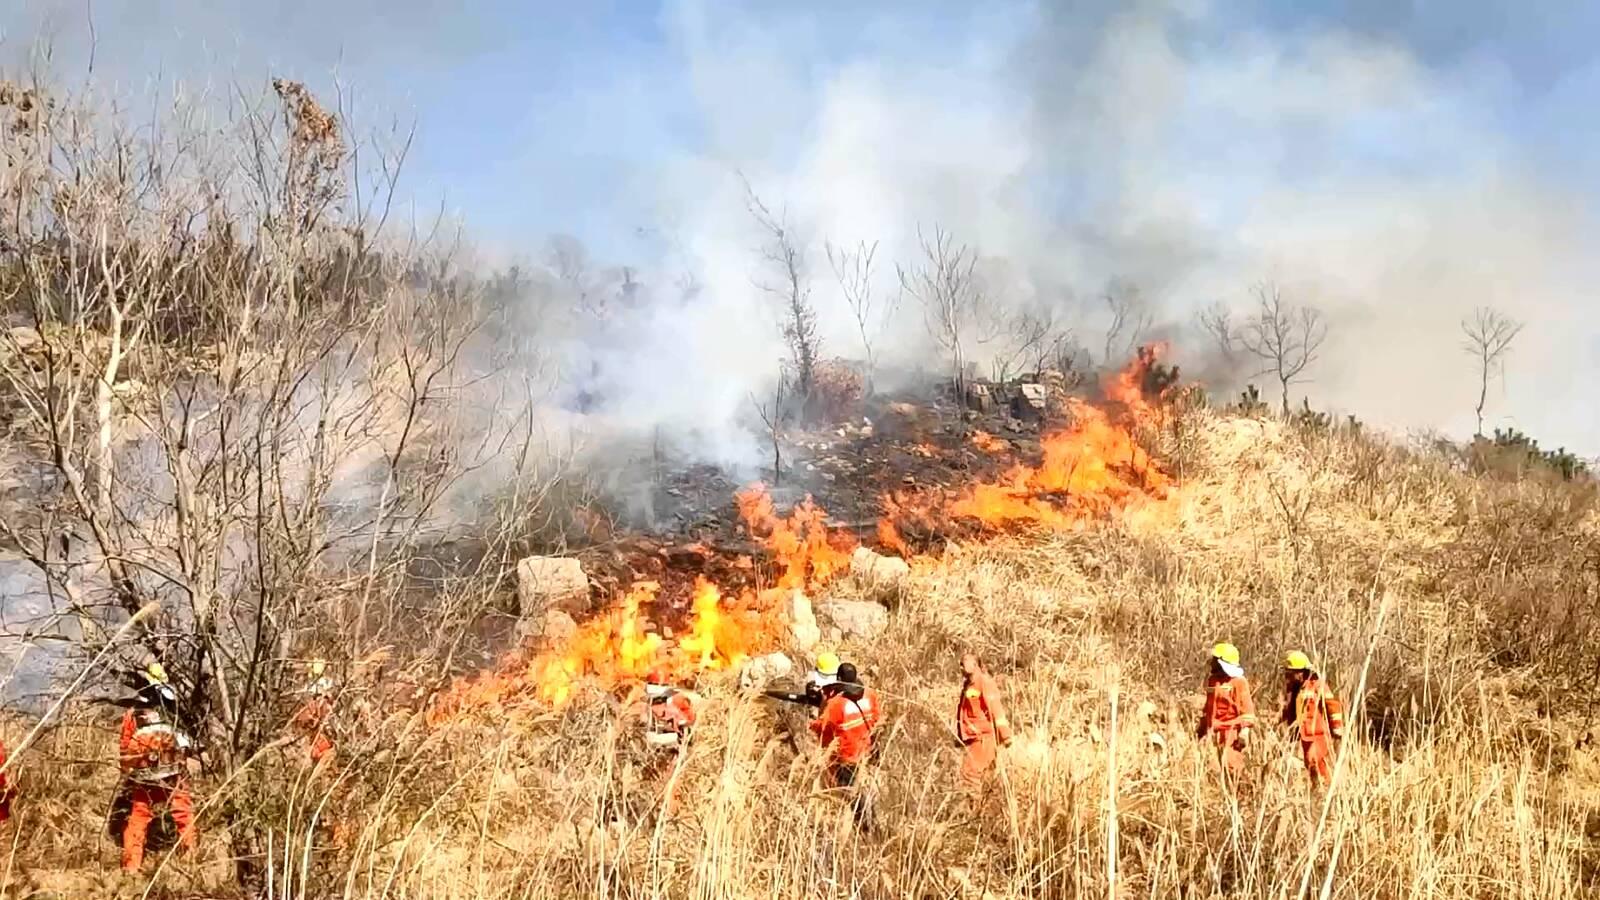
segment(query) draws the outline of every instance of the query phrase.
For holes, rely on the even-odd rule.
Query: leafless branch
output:
[[[876,363],[874,345],[879,334],[896,309],[899,294],[894,294],[881,303],[873,291],[873,279],[877,241],[869,245],[863,241],[853,249],[838,248],[830,243],[824,247],[842,294],[856,321],[866,360],[866,393],[871,394]]]
[[[788,224],[786,215],[774,213],[758,196],[746,178],[744,184],[749,212],[765,237],[760,253],[764,266],[776,279],[776,283],[757,281],[759,287],[779,300],[782,311],[781,333],[789,349],[794,373],[794,389],[800,398],[802,410],[806,409],[813,394],[816,367],[821,357],[820,337],[817,331],[815,310],[811,300],[809,274],[805,248]]]
[[[918,229],[921,260],[909,268],[896,266],[901,289],[921,303],[928,332],[948,355],[954,389],[958,398],[965,397],[968,342],[981,337],[987,297],[975,272],[977,253],[965,244],[957,245],[951,234],[936,226],[931,236]]]
[[[1289,388],[1303,380],[1307,369],[1316,362],[1327,335],[1327,326],[1319,310],[1309,306],[1297,306],[1284,299],[1276,283],[1267,282],[1253,287],[1257,310],[1238,328],[1237,339],[1240,347],[1261,364],[1255,375],[1271,375],[1280,383],[1282,412],[1286,417],[1289,412]]]
[[[1505,357],[1523,325],[1491,307],[1478,307],[1471,318],[1462,320],[1461,326],[1465,339],[1463,348],[1476,362],[1479,387],[1478,399],[1474,409],[1476,418],[1476,435],[1483,435],[1483,420],[1489,382],[1496,365],[1503,367]]]

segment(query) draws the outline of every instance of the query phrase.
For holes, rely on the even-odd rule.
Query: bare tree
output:
[[[1255,312],[1239,326],[1236,338],[1241,349],[1262,364],[1255,375],[1272,375],[1280,384],[1282,413],[1289,415],[1289,390],[1291,385],[1302,381],[1306,370],[1315,363],[1327,335],[1327,327],[1319,310],[1310,306],[1297,306],[1285,300],[1277,284],[1269,282],[1255,286],[1253,290],[1257,303]]]
[[[1483,420],[1488,388],[1492,372],[1497,364],[1503,367],[1504,358],[1523,325],[1490,307],[1478,307],[1471,319],[1463,319],[1461,327],[1466,339],[1462,348],[1476,360],[1479,386],[1479,394],[1475,408],[1476,424],[1475,436],[1483,435]]]
[[[774,386],[772,395],[764,400],[752,394],[751,401],[764,425],[771,445],[773,456],[773,484],[777,487],[781,482],[781,468],[782,464],[781,443],[785,427],[788,420],[788,411],[785,406],[786,396],[786,385],[789,379],[781,373]]]
[[[922,305],[925,323],[930,333],[948,355],[956,396],[965,402],[968,341],[982,342],[988,339],[987,298],[975,271],[978,254],[965,244],[957,245],[950,233],[937,226],[930,238],[919,229],[919,243],[923,258],[911,268],[896,267],[902,289]]]
[[[748,209],[766,238],[759,253],[777,283],[757,281],[758,287],[777,298],[782,308],[781,333],[789,349],[794,373],[794,388],[799,397],[802,413],[807,409],[815,383],[815,370],[821,354],[820,338],[817,332],[815,311],[810,295],[809,275],[805,249],[788,225],[785,215],[773,213],[761,200],[747,180],[745,184]]]
[[[0,629],[50,637],[128,666],[159,658],[176,681],[182,724],[204,742],[231,791],[256,790],[241,774],[284,729],[283,699],[296,687],[295,657],[324,654],[338,668],[392,645],[433,656],[433,671],[448,672],[447,655],[492,600],[486,591],[466,610],[443,592],[422,610],[410,596],[415,561],[446,520],[453,490],[495,458],[506,464],[495,479],[537,499],[541,487],[522,481],[534,446],[532,406],[486,396],[499,352],[483,342],[485,283],[461,270],[455,243],[381,234],[382,207],[403,162],[403,147],[351,142],[345,122],[321,107],[299,84],[279,81],[274,93],[219,127],[182,105],[147,129],[102,121],[69,96],[23,107],[0,95],[0,345],[0,412],[8,423],[4,465],[20,464],[32,477],[0,480],[0,537],[36,571],[45,612],[24,624],[9,616]],[[241,873],[263,854],[254,803],[227,801],[223,806]],[[501,454],[524,425],[523,457]],[[529,519],[526,503],[516,500],[516,521]]]
[[[1107,329],[1102,363],[1107,366],[1117,365],[1123,358],[1128,357],[1141,342],[1152,323],[1152,318],[1136,286],[1121,280],[1113,280],[1107,287],[1102,299],[1112,317]]]
[[[1238,350],[1238,334],[1231,309],[1220,301],[1198,311],[1197,316],[1200,326],[1212,339],[1225,362],[1231,366],[1235,363]]]
[[[997,382],[1005,382],[1025,364],[1031,364],[1035,373],[1046,368],[1046,362],[1070,335],[1057,332],[1054,311],[1048,308],[1025,308],[1017,311],[1006,319],[999,339],[1004,340],[1004,346],[992,359],[993,376]]]
[[[869,245],[863,241],[853,249],[838,248],[830,243],[826,245],[826,253],[845,300],[857,324],[866,360],[866,380],[865,391],[869,396],[873,391],[873,382],[876,366],[875,342],[885,324],[897,307],[898,294],[885,298],[883,303],[874,295],[872,282],[877,242]]]

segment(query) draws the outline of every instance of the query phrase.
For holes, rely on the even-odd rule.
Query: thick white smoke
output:
[[[1600,413],[1583,388],[1600,368],[1600,334],[1586,292],[1595,281],[1591,104],[1593,10],[1564,0],[1510,17],[1498,3],[1358,4],[1327,12],[1205,0],[855,4],[671,1],[643,21],[634,9],[598,25],[562,11],[475,6],[440,17],[433,0],[399,0],[290,14],[243,0],[164,0],[159,15],[97,7],[96,77],[138,90],[159,78],[252,84],[269,72],[303,77],[329,95],[333,69],[370,104],[417,107],[420,120],[413,188],[443,191],[484,242],[533,254],[542,243],[505,205],[539,209],[548,229],[575,232],[609,263],[635,265],[656,301],[586,350],[600,359],[608,428],[681,431],[703,456],[746,462],[760,454],[742,421],[783,355],[772,303],[756,289],[759,236],[744,207],[739,172],[810,241],[814,293],[828,354],[858,356],[852,324],[822,260],[822,242],[880,241],[880,291],[894,290],[893,263],[913,261],[918,227],[941,225],[985,254],[998,303],[1056,305],[1087,347],[1098,349],[1106,319],[1097,297],[1112,278],[1137,284],[1179,352],[1200,363],[1204,338],[1187,332],[1195,309],[1218,302],[1246,305],[1250,284],[1269,278],[1329,313],[1331,338],[1303,393],[1387,426],[1471,430],[1472,364],[1460,350],[1459,319],[1486,303],[1527,322],[1490,403],[1490,420],[1590,454],[1600,447]],[[29,0],[0,18],[0,63],[42,34],[74,77],[89,55],[82,3]],[[916,309],[905,306],[884,340],[891,359],[936,364]],[[671,254],[644,255],[627,239],[640,228],[670,237]],[[687,267],[700,287],[687,303],[670,287]]]
[[[665,168],[655,183],[663,218],[674,222],[703,282],[698,300],[639,333],[637,379],[618,385],[640,414],[702,424],[724,420],[770,377],[781,352],[771,303],[753,287],[760,238],[744,207],[738,171],[809,240],[815,298],[829,352],[858,356],[853,327],[822,256],[822,242],[880,241],[880,291],[895,291],[893,262],[914,262],[918,227],[944,226],[1010,273],[991,293],[1001,305],[1056,304],[1086,345],[1097,348],[1106,320],[1097,297],[1112,278],[1136,283],[1184,357],[1205,353],[1204,335],[1188,327],[1197,308],[1220,302],[1246,309],[1252,283],[1274,279],[1292,299],[1324,309],[1332,334],[1301,395],[1388,427],[1470,430],[1474,385],[1457,323],[1476,306],[1493,305],[1528,323],[1507,366],[1506,389],[1491,396],[1491,424],[1513,423],[1546,441],[1592,450],[1600,438],[1600,414],[1580,399],[1575,371],[1594,371],[1596,345],[1584,293],[1594,281],[1594,224],[1585,209],[1523,154],[1492,106],[1502,88],[1493,71],[1431,69],[1402,45],[1329,27],[1287,34],[1215,27],[1203,5],[1148,4],[1092,17],[1023,7],[998,23],[951,29],[933,44],[916,31],[898,38],[886,18],[860,13],[865,39],[844,49],[821,46],[808,18],[793,13],[733,14],[688,3],[674,6],[669,29],[686,57],[708,136],[705,151]],[[934,361],[917,309],[907,305],[883,341],[892,358]]]

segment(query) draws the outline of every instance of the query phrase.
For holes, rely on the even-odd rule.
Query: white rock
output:
[[[900,589],[910,574],[910,566],[905,560],[892,556],[883,556],[865,547],[858,547],[851,555],[851,573],[862,585],[873,591],[892,590]]]
[[[796,647],[802,652],[809,652],[820,642],[822,636],[809,598],[797,588],[791,594],[788,608],[791,636]]]
[[[525,638],[541,638],[547,643],[559,643],[572,637],[579,628],[571,615],[560,609],[549,609],[541,616],[529,616],[518,620],[517,633]]]
[[[794,671],[794,665],[790,657],[782,653],[773,653],[763,656],[757,657],[747,662],[740,674],[740,685],[745,688],[760,688],[771,682],[786,678]]]
[[[568,557],[548,557],[534,556],[522,559],[517,566],[519,615],[524,618],[541,618],[549,608],[562,606],[588,608],[590,593],[589,580],[579,560]]]
[[[843,639],[871,640],[877,638],[887,629],[889,617],[888,609],[876,602],[861,600],[832,600],[823,604],[819,610],[823,617],[837,629]]]

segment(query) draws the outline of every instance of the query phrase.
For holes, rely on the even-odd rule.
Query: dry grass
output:
[[[585,695],[564,710],[428,728],[412,705],[428,684],[443,684],[478,610],[495,599],[501,568],[450,576],[420,604],[400,588],[413,536],[407,524],[390,562],[343,569],[317,552],[325,522],[272,542],[284,621],[355,662],[379,644],[398,646],[394,665],[346,701],[365,703],[330,768],[307,770],[302,747],[267,743],[287,712],[262,702],[238,751],[197,780],[204,837],[199,859],[162,858],[154,876],[122,880],[102,824],[115,782],[115,715],[79,704],[20,760],[5,895],[201,897],[246,896],[234,873],[254,872],[248,895],[274,898],[849,897],[1523,898],[1580,896],[1600,890],[1600,751],[1589,736],[1594,674],[1600,671],[1600,531],[1592,487],[1530,474],[1472,477],[1445,456],[1364,437],[1186,410],[1150,441],[1183,475],[1177,498],[1093,530],[960,546],[918,569],[878,641],[844,649],[890,702],[881,762],[867,777],[879,827],[859,835],[841,798],[817,788],[821,762],[792,711],[740,694],[731,674],[698,685],[711,700],[680,770],[660,771],[638,743],[625,710],[611,696]],[[131,208],[119,183],[81,204],[78,179],[51,174],[52,150],[29,136],[77,134],[22,93],[0,89],[12,112],[10,189],[39,198],[36,211],[0,223],[34,248],[0,270],[9,316],[31,307],[41,349],[77,335],[57,375],[36,372],[13,335],[9,383],[50,388],[70,376],[109,436],[117,401],[106,372],[102,319],[156,322],[129,363],[147,386],[191,385],[193,357],[215,353],[235,316],[279,278],[299,305],[271,305],[306,338],[305,310],[322,310],[333,325],[435,322],[430,303],[464,309],[468,278],[444,270],[421,299],[388,296],[360,193],[345,195],[344,156],[310,146],[336,143],[338,124],[285,82],[286,133],[257,112],[235,125],[269,167],[232,194],[175,174],[153,209]],[[1358,709],[1333,791],[1314,796],[1280,734],[1262,734],[1242,797],[1228,797],[1192,732],[1206,647],[1222,638],[1242,645],[1265,706],[1273,706],[1275,659],[1290,646],[1308,649]],[[984,655],[1009,693],[1020,732],[991,791],[976,799],[956,789],[952,715],[959,649]],[[57,269],[109,254],[61,254],[74,245],[133,249],[138,288],[106,292],[116,309],[55,311]],[[403,393],[420,409],[418,358],[450,370],[482,321],[473,318],[458,336],[399,328],[392,346],[399,368],[374,369],[374,391]],[[498,546],[525,541],[532,513],[559,508],[563,481],[534,477],[506,505]],[[198,246],[165,224],[213,201],[234,204],[247,227],[212,230]],[[417,468],[416,509],[431,509],[470,464]],[[241,371],[253,371],[278,330],[253,325],[230,352]],[[86,171],[124,173],[122,150],[144,146],[112,131]],[[297,264],[250,275],[275,255],[318,263],[322,287],[308,300]],[[204,247],[192,286],[152,261],[191,254]],[[293,681],[273,641],[271,659],[268,695]],[[298,370],[315,375],[338,342],[320,342]],[[683,804],[674,816],[661,815],[662,784],[670,780]],[[245,496],[236,505],[240,521],[269,521]],[[378,509],[413,521],[385,487]],[[110,231],[96,217],[125,216],[141,228]],[[93,214],[82,222],[56,213],[59,199]],[[394,602],[381,616],[366,606],[374,590]],[[7,723],[3,735],[13,747],[27,724]],[[184,145],[140,150],[161,161]],[[224,591],[248,612],[252,591]],[[307,256],[310,235],[330,248]],[[223,175],[236,154],[216,153]]]
[[[1445,466],[1364,441],[1206,418],[1206,458],[1178,509],[1081,534],[958,547],[922,569],[880,641],[847,649],[892,703],[882,761],[870,778],[878,830],[858,835],[841,799],[818,789],[819,759],[785,739],[790,712],[742,695],[726,677],[700,685],[712,699],[680,772],[653,772],[617,706],[603,697],[584,698],[563,711],[428,731],[399,714],[350,750],[348,771],[307,775],[288,757],[262,762],[253,796],[274,798],[249,814],[271,834],[273,896],[488,898],[561,897],[1574,897],[1595,891],[1600,832],[1600,751],[1580,744],[1586,721],[1565,714],[1567,694],[1528,667],[1497,667],[1480,638],[1497,633],[1487,605],[1465,619],[1453,568],[1487,527],[1502,527],[1508,485],[1477,483]],[[1222,637],[1243,645],[1265,706],[1275,706],[1273,660],[1288,645],[1312,647],[1348,698],[1367,686],[1330,795],[1313,794],[1282,735],[1266,734],[1252,751],[1250,786],[1236,801],[1223,792],[1205,750],[1191,738],[1204,646]],[[114,856],[81,809],[110,788],[101,769],[35,766],[23,772],[28,796],[17,865],[45,884],[46,867],[109,867]],[[991,792],[976,802],[954,786],[957,755],[948,724],[958,648],[977,647],[997,668],[1021,728]],[[204,861],[162,875],[174,894],[221,886],[226,837],[211,833]],[[107,738],[65,728],[45,746],[57,759],[108,759]],[[660,815],[661,787],[672,776],[683,805],[674,817]],[[1542,565],[1501,574],[1519,585],[1555,571]],[[1368,481],[1359,467],[1378,451],[1385,454]]]

